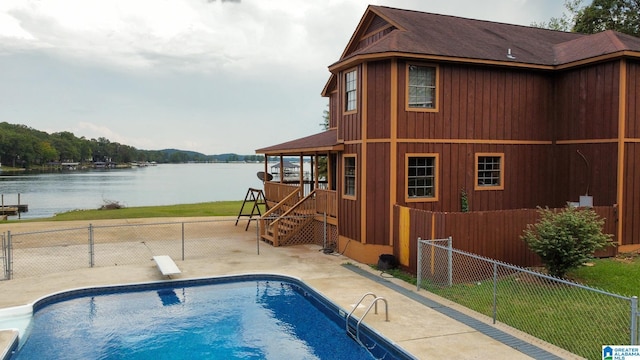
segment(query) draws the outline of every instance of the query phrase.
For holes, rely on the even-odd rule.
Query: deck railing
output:
[[[274,246],[278,246],[296,234],[299,229],[313,219],[316,211],[316,205],[315,192],[312,192],[292,206],[289,209],[276,219],[272,221],[265,219],[265,226],[261,226],[261,232],[266,231],[271,237],[270,239]]]
[[[301,191],[299,184],[289,184],[270,182],[266,182],[264,185],[264,189],[265,197],[269,203],[278,203],[282,202],[285,198],[289,197],[292,193]],[[296,199],[296,201],[300,199]]]
[[[334,190],[327,190],[315,189],[316,209],[316,214],[325,214],[329,217],[337,217],[337,192]]]

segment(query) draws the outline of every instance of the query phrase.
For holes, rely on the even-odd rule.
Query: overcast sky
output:
[[[564,8],[559,0],[281,0],[0,0],[0,122],[25,125],[49,133],[67,131],[88,139],[100,137],[146,150],[173,148],[197,151],[208,155],[230,152],[253,155],[255,149],[276,144],[322,131],[321,124],[328,101],[319,95],[329,77],[328,65],[337,61],[368,5],[372,4],[523,25],[561,16]]]

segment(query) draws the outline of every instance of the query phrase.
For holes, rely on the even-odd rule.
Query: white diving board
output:
[[[156,263],[159,269],[163,275],[168,276],[182,273],[170,256],[166,255],[161,255],[159,256],[153,256],[153,259]]]

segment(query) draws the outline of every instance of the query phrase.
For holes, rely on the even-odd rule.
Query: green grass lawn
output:
[[[633,254],[620,254],[617,258],[598,259],[588,265],[569,272],[567,277],[574,281],[611,292],[626,296],[640,296],[640,254],[637,253]]]
[[[39,221],[61,221],[84,220],[119,219],[144,218],[167,217],[195,217],[218,216],[237,216],[242,206],[243,201],[225,201],[163,206],[127,207],[118,209],[88,210],[77,210],[58,214],[49,218],[28,219],[20,220],[9,220],[9,222],[14,221],[26,222]],[[249,215],[254,204],[247,202],[243,210],[243,214]],[[260,209],[264,214],[264,206]]]
[[[630,301],[583,289],[549,281],[540,281],[528,275],[517,274],[500,277],[496,284],[496,298],[494,299],[494,285],[492,279],[455,284],[451,286],[436,286],[426,281],[423,287],[429,291],[492,318],[494,300],[497,305],[497,320],[574,353],[590,359],[599,358],[602,344],[629,344],[631,335],[629,330],[630,316]],[[624,254],[615,258],[597,259],[582,267],[569,272],[567,278],[584,285],[627,297],[640,294],[640,254]],[[394,270],[390,274],[416,285],[416,278],[402,271]]]

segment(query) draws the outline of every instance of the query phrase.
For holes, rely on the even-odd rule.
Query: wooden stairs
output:
[[[262,240],[276,246],[284,245],[307,225],[314,220],[316,214],[315,205],[315,194],[312,192],[304,198],[300,198],[301,189],[292,193],[291,197],[286,198],[268,211],[260,218],[260,235]],[[297,197],[298,200],[294,202]]]

